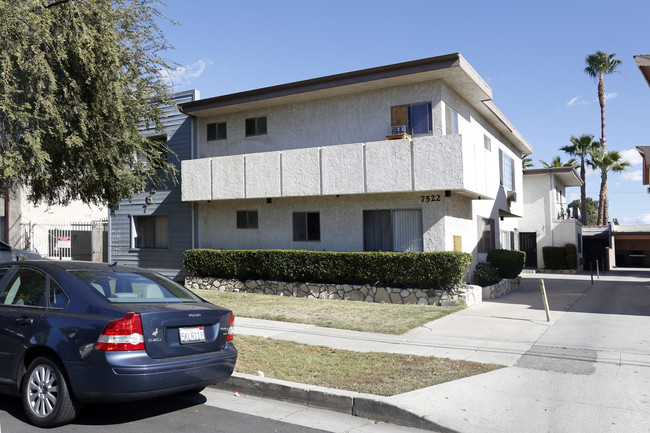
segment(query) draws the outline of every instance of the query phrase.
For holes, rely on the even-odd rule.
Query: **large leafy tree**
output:
[[[95,204],[110,204],[144,190],[149,182],[159,183],[174,173],[173,165],[166,161],[167,147],[164,140],[149,140],[139,131],[143,128],[162,130],[160,104],[165,103],[168,90],[158,71],[171,66],[161,55],[170,47],[156,23],[162,16],[159,10],[160,3],[154,0],[0,0],[0,142],[0,179],[5,186],[26,186],[30,200],[64,204],[76,199]]]
[[[570,139],[571,145],[565,146],[559,149],[577,158],[580,160],[580,177],[582,181],[581,192],[581,212],[583,225],[587,225],[587,216],[586,183],[586,162],[591,152],[596,151],[601,144],[594,140],[594,136],[585,134],[579,137],[571,136]]]
[[[601,128],[601,135],[600,144],[604,153],[607,154],[607,148],[605,134],[605,107],[606,97],[604,80],[604,76],[614,73],[622,62],[618,59],[615,59],[615,53],[609,54],[599,49],[596,53],[587,56],[585,60],[586,66],[584,70],[589,76],[598,80],[598,98],[600,106]],[[604,179],[601,175],[601,187],[599,204],[599,224],[603,224],[607,222],[608,212],[607,187],[607,182],[606,173],[604,173]],[[600,220],[602,215],[606,218],[604,222]]]
[[[597,225],[604,225],[608,223],[607,205],[603,206],[602,201],[607,199],[607,178],[608,172],[621,172],[626,170],[630,165],[630,163],[621,159],[622,158],[619,152],[615,151],[605,152],[602,148],[598,148],[590,153],[590,158],[587,162],[590,166],[601,171],[601,185],[600,192]]]

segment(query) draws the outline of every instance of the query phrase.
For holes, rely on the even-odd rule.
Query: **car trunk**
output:
[[[147,354],[154,359],[196,355],[219,351],[226,345],[226,340],[230,323],[230,311],[222,308],[211,305],[206,306],[199,304],[150,304],[149,306],[139,305],[138,309],[142,320],[143,334]]]

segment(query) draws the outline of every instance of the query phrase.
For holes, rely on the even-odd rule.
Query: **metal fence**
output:
[[[63,224],[44,224],[34,223],[22,224],[25,235],[27,249],[34,251],[49,259],[93,261],[94,254],[96,260],[107,261],[108,243],[108,220],[99,220],[90,222]],[[98,232],[93,238],[93,230]]]

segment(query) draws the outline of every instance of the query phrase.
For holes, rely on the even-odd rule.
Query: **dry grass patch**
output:
[[[299,323],[312,324],[318,326],[359,331],[399,335],[451,313],[461,310],[463,306],[442,307],[438,306],[386,304],[355,301],[326,300],[309,298],[299,298],[238,292],[222,292],[215,290],[193,290],[200,296],[209,301],[232,310],[236,316]]]
[[[503,367],[498,365],[429,357],[394,354],[355,352],[250,336],[236,335],[235,344],[239,351],[239,355],[236,366],[236,371],[256,375],[261,370],[266,377],[339,389],[385,396],[391,396],[466,377],[488,372]]]

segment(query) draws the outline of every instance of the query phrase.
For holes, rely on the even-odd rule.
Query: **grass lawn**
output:
[[[395,395],[458,379],[491,371],[503,367],[498,365],[429,357],[395,354],[355,352],[244,335],[236,335],[234,341],[239,353],[236,368],[237,372],[256,375],[261,370],[266,377],[339,389],[385,396]]]
[[[434,306],[386,304],[357,301],[348,301],[301,298],[238,292],[222,292],[215,290],[194,290],[198,295],[211,302],[232,310],[236,316],[290,322],[310,324],[325,327],[398,335],[449,314],[463,309],[463,306],[446,307]]]

